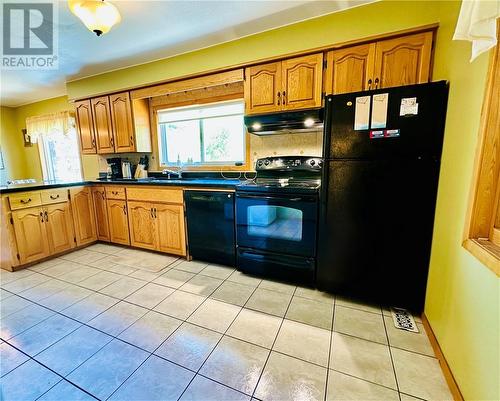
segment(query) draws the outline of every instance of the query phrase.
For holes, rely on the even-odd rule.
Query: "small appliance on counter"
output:
[[[317,275],[317,286],[321,289],[368,298],[387,304],[421,311],[424,303],[429,262],[448,94],[448,82],[440,81],[431,83],[330,96],[326,97],[325,129],[323,150],[324,164],[322,180]]]
[[[147,178],[148,176],[148,170],[147,172],[148,166],[148,156],[146,155],[142,157],[141,157],[138,164],[134,174],[134,179]]]
[[[316,244],[320,179],[323,161],[318,157],[296,156],[260,158],[256,164],[256,178],[236,186],[236,219],[237,267],[242,271],[311,285],[314,281],[316,261]]]
[[[108,164],[107,173],[107,178],[109,179],[113,179],[122,178],[122,168],[121,163],[122,159],[118,157],[119,158],[110,158],[106,159]]]
[[[130,162],[126,161],[122,162],[122,178],[125,179],[132,179],[131,166]]]

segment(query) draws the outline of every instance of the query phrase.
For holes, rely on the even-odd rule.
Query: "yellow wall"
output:
[[[4,185],[6,180],[27,178],[27,172],[24,148],[24,142],[22,136],[21,131],[17,130],[15,109],[2,106],[0,113],[0,120],[1,124],[0,129],[0,144],[2,151],[4,161],[5,169],[0,171],[0,183]]]
[[[498,383],[499,371],[498,361],[499,349],[499,281],[487,268],[479,263],[461,247],[464,219],[468,197],[487,67],[487,58],[485,54],[469,65],[470,44],[450,41],[461,3],[454,1],[383,1],[325,16],[168,59],[111,72],[67,83],[68,97],[82,98],[109,91],[113,91],[258,59],[278,55],[436,22],[440,23],[436,46],[433,79],[448,79],[451,84],[448,113],[427,297],[425,311],[465,398],[469,400],[495,400],[500,398]]]
[[[474,159],[478,136],[479,122],[489,60],[487,53],[470,64],[470,44],[451,40],[457,17],[458,9],[448,2],[443,2],[440,7],[441,23],[435,60],[434,79],[445,78],[450,81],[450,95],[447,115],[445,140],[443,153],[430,268],[426,301],[425,312],[436,334],[441,347],[465,397],[470,400],[500,400],[499,370],[500,344],[499,320],[500,316],[499,280],[492,272],[480,263],[461,246],[473,170]]]

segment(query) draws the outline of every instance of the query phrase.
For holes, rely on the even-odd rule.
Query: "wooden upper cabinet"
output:
[[[354,92],[373,89],[373,73],[375,57],[375,43],[371,43],[327,52],[327,67],[325,73],[325,93],[328,95]]]
[[[107,95],[102,97],[91,99],[92,113],[94,130],[97,144],[97,153],[114,153],[114,143],[111,118],[109,98]]]
[[[122,93],[109,96],[109,101],[111,113],[112,127],[113,131],[115,152],[135,152],[134,128],[132,118],[132,113],[129,92]]]
[[[271,63],[248,67],[245,71],[244,93],[245,97],[245,114],[256,114],[289,110],[322,107],[322,85],[323,53],[318,53],[312,55],[304,56]]]
[[[321,107],[322,103],[322,83],[323,61],[323,53],[316,54],[299,57],[282,61],[282,91],[281,96],[284,110]]]
[[[98,240],[110,242],[110,236],[106,200],[106,196],[105,192],[104,187],[91,187],[95,212],[96,222],[96,231]]]
[[[130,242],[132,246],[134,246],[149,249],[156,249],[156,242],[155,232],[153,228],[153,218],[154,220],[153,204],[146,202],[142,202],[128,201],[128,213],[130,233]]]
[[[75,187],[70,189],[71,206],[72,210],[76,241],[78,246],[94,242],[97,240],[95,217],[92,195],[90,187]]]
[[[47,240],[47,226],[44,222],[44,212],[42,208],[37,207],[13,211],[12,218],[15,236],[17,243],[20,263],[23,264],[32,262],[50,256],[50,251],[49,244]]]
[[[91,107],[91,100],[82,100],[84,101],[75,102],[75,107],[76,127],[80,137],[81,148],[83,154],[95,154],[97,151],[93,123]]]
[[[157,250],[160,251],[182,256],[186,256],[185,228],[183,206],[181,205],[153,204],[155,221],[154,225],[156,233],[157,243]]]
[[[275,62],[246,68],[245,72],[244,91],[246,114],[257,114],[281,110],[282,106],[281,93],[281,75],[282,71],[281,66],[281,62]]]
[[[51,254],[59,253],[75,247],[73,221],[69,202],[63,202],[61,203],[49,205],[44,207],[44,214],[47,225],[49,244]]]
[[[425,32],[418,34],[410,35],[398,38],[377,42],[375,54],[374,83],[376,87],[383,88],[398,86],[409,85],[428,82],[430,77],[430,67],[432,48],[433,32]]]
[[[126,245],[130,245],[129,231],[129,227],[127,213],[127,202],[123,200],[111,200],[107,199],[107,209],[109,222],[110,234],[110,242],[117,243]]]

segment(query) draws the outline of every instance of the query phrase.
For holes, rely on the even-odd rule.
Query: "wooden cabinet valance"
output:
[[[182,92],[208,88],[216,86],[231,84],[237,82],[243,82],[244,77],[242,68],[228,71],[176,81],[139,89],[131,91],[131,99],[137,99],[160,96]]]

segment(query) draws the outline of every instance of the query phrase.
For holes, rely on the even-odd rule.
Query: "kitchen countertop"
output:
[[[232,189],[242,181],[234,179],[216,179],[212,178],[206,179],[201,178],[179,179],[169,179],[171,180],[149,178],[147,179],[137,179],[99,180],[68,182],[55,181],[49,182],[40,182],[29,184],[24,184],[4,186],[0,186],[0,194],[12,193],[26,191],[58,188],[85,185],[111,184],[122,185],[146,185],[163,186],[204,187],[211,188]]]

